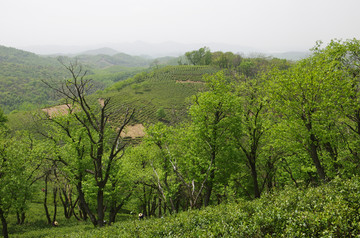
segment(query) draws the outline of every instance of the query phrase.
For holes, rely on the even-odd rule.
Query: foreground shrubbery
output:
[[[344,180],[336,179],[328,184],[315,188],[310,188],[304,191],[297,189],[289,188],[277,193],[266,195],[256,201],[240,201],[239,203],[209,207],[205,209],[186,212],[163,218],[148,219],[144,221],[135,220],[117,223],[112,226],[101,229],[94,229],[87,231],[78,230],[66,236],[71,237],[177,237],[356,237],[360,235],[360,218],[359,214],[360,202],[360,179],[356,177],[351,180]]]
[[[101,229],[93,228],[91,224],[61,221],[59,227],[47,227],[43,226],[36,228],[16,229],[11,232],[13,237],[147,237],[358,237],[360,233],[360,178],[356,177],[350,180],[336,179],[329,183],[319,187],[302,190],[295,188],[288,188],[282,191],[266,195],[259,199],[252,201],[241,201],[235,203],[210,207],[200,210],[193,210],[162,218],[154,218],[138,221],[136,215],[132,218]],[[34,219],[29,217],[29,221]],[[41,211],[40,206],[37,210]]]

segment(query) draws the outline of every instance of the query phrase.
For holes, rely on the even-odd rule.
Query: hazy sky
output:
[[[207,43],[212,42],[232,44],[252,47],[260,50],[273,51],[306,50],[314,46],[315,42],[319,40],[326,42],[334,38],[343,39],[360,38],[360,0],[188,0],[0,0],[0,45],[15,47],[19,48],[31,45],[87,45],[141,41],[156,43],[171,41],[182,43]]]

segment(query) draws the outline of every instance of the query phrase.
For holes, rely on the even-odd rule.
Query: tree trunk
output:
[[[19,225],[23,225],[26,217],[25,215],[26,215],[24,210],[22,207],[19,212],[18,210],[16,213],[17,219],[17,224]]]
[[[326,175],[324,169],[321,164],[321,162],[318,156],[318,141],[316,137],[312,132],[312,126],[311,119],[308,123],[307,121],[305,125],[310,135],[310,143],[308,148],[308,152],[312,160],[316,167],[318,175],[323,182],[326,180]],[[311,115],[309,115],[308,118],[311,118]],[[303,117],[304,122],[305,121],[305,117]]]
[[[104,225],[104,197],[103,188],[99,188],[97,196],[97,214],[98,218],[97,220],[97,224],[99,227],[103,227]]]
[[[209,205],[210,204],[210,200],[213,187],[213,180],[215,176],[215,174],[213,168],[210,172],[210,174],[209,178],[206,182],[206,187],[204,201],[204,205],[205,207]],[[195,206],[195,204],[192,205]]]
[[[109,224],[111,224],[115,222],[117,213],[119,211],[116,211],[116,207],[115,206],[111,206],[110,208],[109,215]]]
[[[318,147],[316,144],[317,142],[314,134],[311,134],[310,137],[310,141],[309,152],[310,156],[312,159],[314,164],[315,164],[317,171],[318,174],[320,178],[323,182],[326,180],[326,175],[324,169],[321,164],[320,160],[318,156]]]
[[[85,214],[89,216],[91,221],[95,227],[96,225],[97,227],[97,222],[96,218],[92,212],[91,211],[87,203],[86,204],[85,196],[82,190],[82,188],[81,181],[79,181],[77,185],[78,195],[79,193],[80,208],[83,209],[84,209]]]
[[[252,180],[253,178],[254,192],[254,197],[256,198],[260,198],[260,192],[258,183],[258,179],[256,167],[255,160],[257,159],[253,158],[254,154],[253,156],[252,154],[250,158],[248,158],[251,170]]]
[[[57,194],[57,189],[55,186],[53,189],[53,199],[54,209],[54,213],[52,223],[53,225],[56,220],[57,212],[57,198],[56,200]]]
[[[4,237],[4,238],[8,238],[9,237],[8,235],[8,231],[7,222],[3,211],[0,207],[0,217],[2,224],[2,233]]]
[[[48,187],[48,174],[46,174],[45,178],[45,182],[44,197],[44,201],[43,203],[45,211],[48,224],[51,224],[51,220],[49,212],[47,205],[47,201]]]
[[[205,207],[209,205],[210,204],[210,200],[213,187],[213,181],[215,177],[215,169],[211,169],[209,178],[206,182],[205,191],[204,205]],[[216,146],[214,143],[211,147],[211,162],[214,166],[215,165],[216,151]],[[214,138],[216,138],[216,132],[215,130],[213,137]]]
[[[162,217],[162,206],[161,199],[159,196],[158,201],[159,206],[158,215],[160,217]]]

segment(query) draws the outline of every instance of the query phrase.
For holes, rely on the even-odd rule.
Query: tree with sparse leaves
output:
[[[88,92],[91,88],[91,81],[85,78],[87,72],[81,65],[76,62],[65,63],[60,61],[70,74],[71,79],[65,81],[59,88],[49,84],[48,85],[64,98],[66,106],[68,104],[68,116],[71,118],[63,120],[60,116],[59,118],[48,115],[48,121],[56,126],[63,136],[67,137],[69,144],[74,150],[76,157],[74,162],[62,156],[58,156],[57,160],[64,165],[67,170],[73,171],[79,196],[79,200],[81,205],[93,224],[100,227],[104,226],[105,204],[105,191],[116,163],[120,160],[123,155],[126,144],[122,139],[121,134],[124,129],[129,123],[133,116],[135,110],[125,109],[122,119],[116,122],[112,121],[110,126],[110,118],[112,114],[109,109],[110,98],[104,99],[100,104],[96,99],[93,103],[88,97]],[[85,190],[83,182],[86,176],[92,179],[87,182],[91,184],[96,188],[96,206],[94,211],[85,197]],[[56,134],[47,136],[50,138],[55,138],[57,144],[61,142]],[[79,163],[85,166],[77,167]],[[84,164],[85,159],[89,163]]]

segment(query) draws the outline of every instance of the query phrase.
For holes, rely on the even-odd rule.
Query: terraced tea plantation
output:
[[[210,66],[193,66],[186,65],[182,66],[169,66],[148,72],[141,73],[127,80],[118,82],[108,89],[101,96],[105,98],[111,97],[110,107],[111,111],[115,112],[119,111],[121,113],[114,113],[118,119],[127,107],[136,109],[136,114],[134,119],[134,123],[151,123],[159,120],[170,123],[176,123],[186,118],[186,113],[189,102],[188,98],[200,91],[205,90],[205,85],[203,75],[208,74],[212,74],[218,71],[218,69]],[[159,110],[165,112],[160,116]]]

